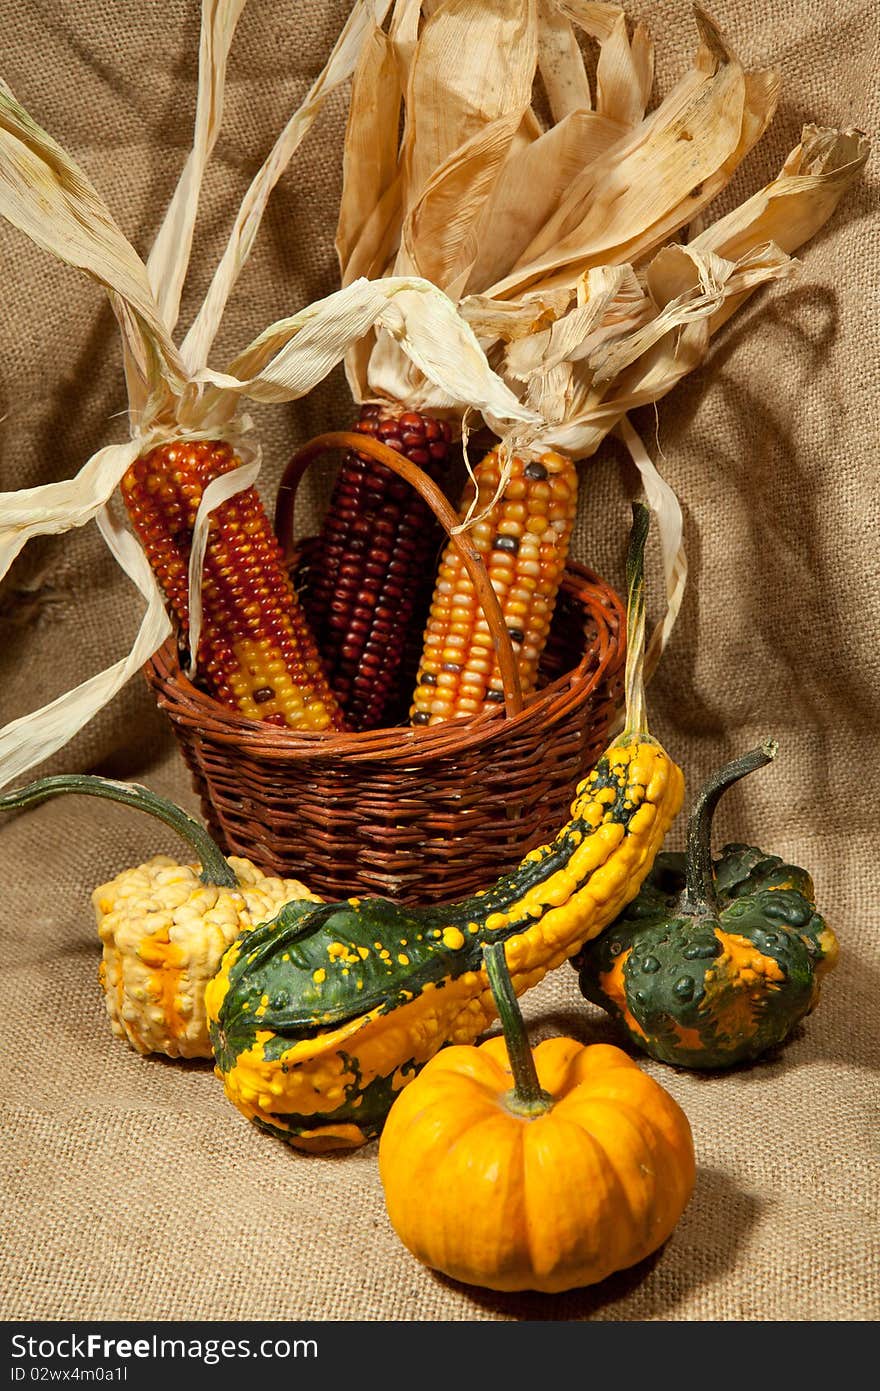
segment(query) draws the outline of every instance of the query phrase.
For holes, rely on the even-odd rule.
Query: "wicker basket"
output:
[[[315,892],[332,898],[367,892],[406,901],[448,901],[467,895],[516,865],[528,850],[550,838],[567,817],[574,789],[609,741],[621,707],[625,636],[625,607],[614,590],[581,564],[568,562],[543,660],[539,690],[524,703],[505,678],[505,706],[478,716],[423,728],[404,725],[357,733],[299,733],[242,718],[192,685],[181,670],[175,643],[169,640],[146,665],[145,674],[160,707],[167,713],[200,798],[206,823],[225,852],[246,856],[269,872],[303,879]],[[295,459],[279,490],[279,535],[289,528],[296,481],[310,458],[327,449],[373,446],[362,436],[343,433],[319,437]],[[485,610],[500,654],[508,644],[506,672],[515,664],[486,572],[479,577]],[[286,547],[300,584],[307,584],[310,540]],[[457,519],[440,494],[423,491],[448,532]],[[400,456],[378,445],[375,453],[402,474],[420,471],[400,466]],[[471,551],[467,563],[475,580],[481,563]]]

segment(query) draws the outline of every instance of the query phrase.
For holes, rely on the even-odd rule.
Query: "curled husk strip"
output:
[[[649,671],[668,638],[682,599],[687,570],[679,499],[660,476],[628,419],[628,411],[659,400],[706,357],[712,335],[758,286],[792,273],[792,254],[826,222],[868,158],[868,142],[862,133],[808,127],[775,181],[697,236],[709,206],[762,136],[775,112],[781,82],[777,71],[747,71],[712,18],[694,5],[697,42],[690,65],[660,104],[650,112],[655,45],[644,23],[631,25],[620,6],[553,0],[448,0],[438,5],[396,0],[388,29],[375,25],[356,66],[347,133],[337,248],[344,285],[361,275],[423,274],[455,300],[498,373],[541,422],[514,433],[509,454],[550,447],[584,460],[616,429],[638,468],[659,528],[668,608],[648,648]],[[379,326],[353,345],[345,357],[349,382],[356,400],[404,400],[414,409],[464,415],[460,404],[426,379]],[[595,81],[588,76],[583,46],[596,49]],[[540,115],[535,95],[540,80],[550,115]],[[505,424],[488,411],[483,420],[496,431]]]

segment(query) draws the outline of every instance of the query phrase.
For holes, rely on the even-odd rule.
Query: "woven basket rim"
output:
[[[174,722],[192,726],[202,739],[254,757],[279,763],[303,760],[357,760],[415,764],[453,756],[472,747],[494,744],[515,732],[519,736],[551,728],[623,664],[625,641],[625,605],[615,589],[591,569],[569,558],[560,589],[588,609],[597,627],[597,638],[586,647],[578,664],[529,697],[521,710],[512,716],[503,708],[424,727],[397,725],[362,732],[298,731],[276,728],[241,716],[193,685],[181,669],[174,637],[168,639],[145,664],[143,671],[159,702]],[[607,609],[617,614],[617,632],[613,632],[606,616]]]

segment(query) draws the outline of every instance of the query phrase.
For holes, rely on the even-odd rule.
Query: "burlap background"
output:
[[[501,1297],[451,1284],[414,1263],[385,1218],[374,1145],[346,1158],[303,1157],[262,1136],[230,1107],[209,1067],[140,1058],[110,1036],[95,976],[99,952],[87,895],[95,884],[158,850],[181,851],[164,829],[131,812],[81,800],[50,804],[2,824],[3,1065],[2,1315],[7,1318],[240,1319],[866,1320],[878,1316],[876,876],[872,851],[876,816],[878,624],[877,587],[877,156],[864,182],[805,253],[798,278],[756,298],[721,334],[705,367],[637,423],[684,502],[691,578],[679,624],[649,694],[654,729],[684,767],[691,790],[713,766],[770,733],[781,741],[778,762],[730,795],[718,815],[718,838],[746,838],[811,867],[821,906],[840,934],[843,955],[819,1006],[780,1055],[729,1075],[693,1076],[645,1063],[687,1109],[700,1162],[696,1195],[660,1257],[597,1288],[557,1297]],[[82,162],[138,249],[146,253],[190,140],[198,27],[197,0],[58,6],[35,0],[0,0],[0,71],[34,116]],[[125,437],[116,327],[98,289],[52,262],[4,224],[0,228],[0,478],[4,489],[70,476],[102,442]],[[138,624],[139,605],[93,529],[29,545],[0,592],[0,723],[30,709],[119,656]],[[878,33],[874,0],[818,6],[799,0],[717,0],[712,10],[750,63],[778,63],[785,78],[780,113],[724,200],[747,195],[771,176],[807,121],[858,126],[877,137]],[[346,2],[251,0],[232,54],[227,121],[205,192],[183,322],[204,290],[241,192],[287,111],[304,90],[344,17]],[[274,197],[257,250],[226,316],[215,363],[284,312],[329,292],[337,282],[332,247],[344,102],[329,108]],[[196,807],[169,732],[139,679],[55,759],[51,769],[87,769],[139,779]],[[633,478],[611,446],[586,465],[576,554],[619,584]],[[299,406],[259,411],[267,497],[293,444],[353,414],[340,371]],[[584,1038],[609,1037],[605,1017],[583,1004],[566,967],[526,998],[535,1036],[564,1029]],[[635,4],[658,39],[661,91],[680,70],[694,38],[689,6],[680,0]],[[326,477],[312,487],[312,513],[326,494]]]

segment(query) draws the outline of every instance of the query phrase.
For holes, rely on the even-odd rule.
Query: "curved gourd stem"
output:
[[[777,756],[778,742],[768,738],[757,748],[725,765],[708,780],[699,793],[690,816],[687,835],[685,888],[678,906],[678,911],[684,914],[697,915],[716,912],[717,905],[711,850],[712,821],[718,802],[729,787],[750,773],[769,763]]]
[[[644,553],[650,518],[649,509],[643,504],[634,502],[632,524],[626,562],[627,596],[626,664],[625,669],[625,722],[624,735],[644,735],[648,733],[644,675],[645,602],[644,591]]]
[[[68,774],[43,778],[12,792],[0,794],[0,809],[18,808],[43,801],[55,796],[70,793],[104,797],[148,813],[167,824],[185,839],[197,853],[201,866],[200,881],[214,886],[236,888],[240,882],[217,845],[201,825],[180,807],[139,784],[119,782],[94,775]]]
[[[498,942],[485,946],[483,955],[490,986],[503,1031],[510,1065],[514,1080],[514,1089],[504,1098],[509,1109],[522,1116],[539,1116],[552,1107],[552,1098],[540,1085],[522,1014],[514,991],[506,961],[504,942]]]

